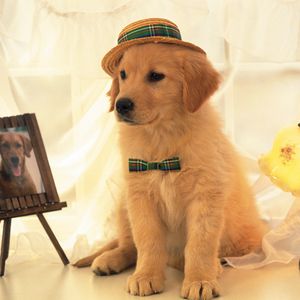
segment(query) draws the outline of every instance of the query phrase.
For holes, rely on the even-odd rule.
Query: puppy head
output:
[[[31,141],[26,137],[20,134],[10,132],[0,133],[0,152],[2,160],[2,165],[7,174],[11,175],[16,177],[21,176],[24,168],[25,160],[25,156],[30,157],[30,153],[32,149]]]
[[[110,111],[114,110],[118,120],[131,125],[141,125],[152,124],[173,119],[187,113],[193,113],[197,111],[203,102],[209,98],[218,87],[219,83],[219,75],[213,68],[204,55],[192,50],[177,45],[157,44],[145,44],[130,47],[124,54],[117,67],[114,75],[112,85],[109,93],[111,104]]]

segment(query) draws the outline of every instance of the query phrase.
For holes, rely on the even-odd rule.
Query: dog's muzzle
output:
[[[19,158],[16,156],[12,156],[10,159],[11,163],[15,166],[17,166],[19,163]]]

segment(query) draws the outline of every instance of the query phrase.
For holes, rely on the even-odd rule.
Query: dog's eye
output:
[[[148,76],[148,80],[151,82],[156,82],[161,80],[165,78],[165,75],[161,73],[153,72],[154,71],[150,72]]]
[[[125,70],[121,70],[120,72],[120,76],[122,80],[125,80],[126,78],[126,74]]]
[[[22,145],[18,143],[14,146],[16,146],[16,148],[21,148],[22,146]]]
[[[11,146],[7,143],[3,143],[1,146],[6,149],[9,149],[10,147]]]

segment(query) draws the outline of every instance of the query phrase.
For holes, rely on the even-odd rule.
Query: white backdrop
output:
[[[118,191],[118,156],[116,124],[113,115],[108,113],[108,102],[105,95],[110,85],[110,79],[100,68],[101,57],[115,45],[119,31],[130,22],[147,17],[163,17],[172,20],[179,26],[184,40],[190,41],[205,49],[214,65],[224,76],[224,84],[213,99],[223,118],[226,132],[245,157],[249,174],[262,216],[274,228],[264,241],[265,251],[261,256],[230,260],[231,264],[238,267],[254,267],[274,261],[288,262],[300,253],[300,220],[300,213],[282,223],[293,201],[292,197],[271,185],[268,179],[260,175],[257,165],[257,157],[269,150],[276,133],[280,128],[300,122],[300,0],[294,0],[189,0],[154,0],[150,1],[138,0],[48,0],[5,0],[0,3],[0,116],[8,116],[30,112],[36,113],[61,201],[68,201],[68,207],[62,211],[48,214],[46,217],[72,261],[89,253],[92,247],[113,235],[114,229],[110,220]],[[35,216],[13,220],[11,252],[8,263],[16,263],[39,255],[54,261],[59,261]]]

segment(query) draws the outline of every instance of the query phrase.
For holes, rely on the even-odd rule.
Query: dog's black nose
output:
[[[117,101],[116,105],[116,109],[119,114],[124,115],[133,110],[134,106],[134,104],[132,100],[128,98],[121,98]]]
[[[11,162],[15,165],[18,165],[19,163],[19,158],[16,156],[14,156],[10,158]]]

